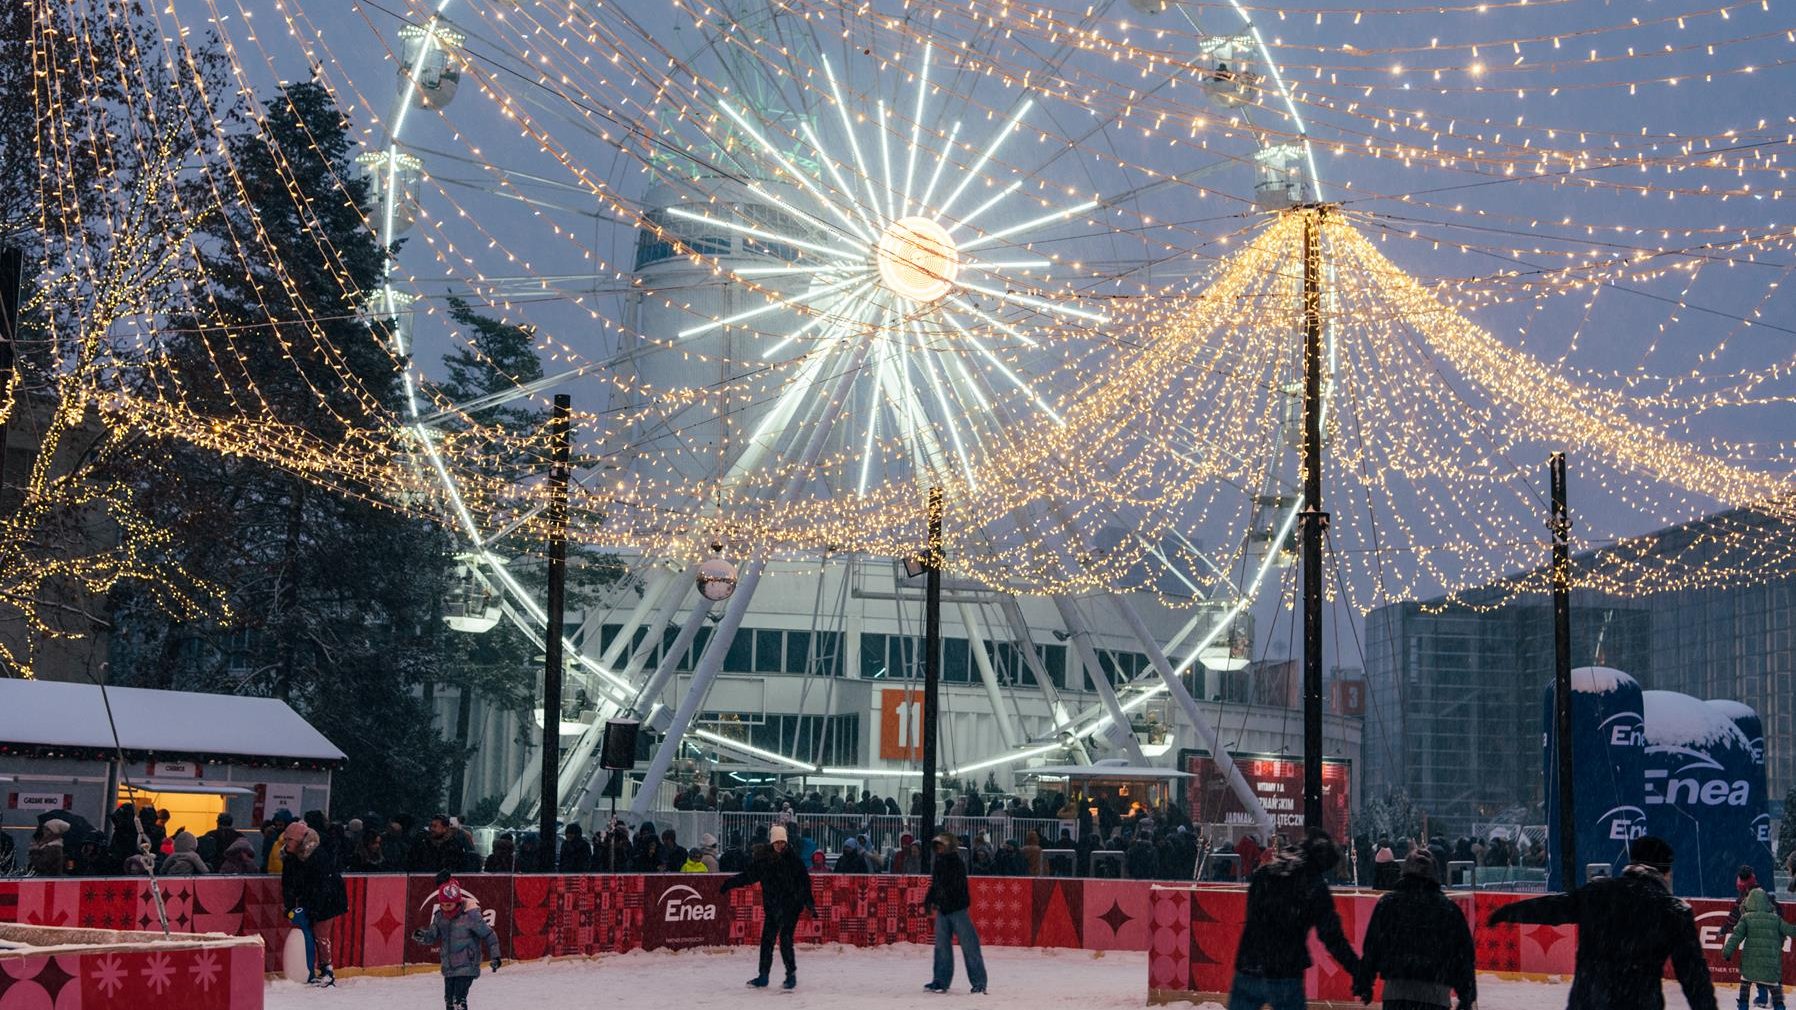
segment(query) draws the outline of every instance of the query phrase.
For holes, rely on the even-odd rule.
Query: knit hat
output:
[[[184,829],[177,832],[173,840],[173,847],[175,852],[195,852],[197,848],[197,838],[189,831]]]
[[[842,850],[845,852],[852,851],[858,848],[858,843],[854,837],[847,837],[842,844]]]
[[[1413,876],[1440,883],[1439,867],[1432,854],[1426,848],[1417,848],[1408,854],[1402,864],[1402,875]]]
[[[786,828],[782,825],[775,824],[769,830],[769,843],[787,841],[788,839]]]
[[[463,902],[463,893],[457,881],[451,880],[438,887],[436,894],[436,903],[439,909],[446,915],[453,914],[461,909]]]
[[[65,834],[70,828],[69,822],[59,819],[52,819],[41,824],[44,830],[54,837],[59,837]]]
[[[1674,862],[1674,851],[1668,843],[1657,836],[1645,835],[1632,841],[1629,848],[1630,863],[1646,865],[1662,872],[1669,872]]]
[[[709,849],[717,848],[718,840],[714,834],[708,832],[701,835],[700,843],[702,848]]]

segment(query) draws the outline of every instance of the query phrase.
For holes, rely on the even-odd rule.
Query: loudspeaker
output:
[[[634,769],[636,762],[637,738],[640,725],[638,721],[625,719],[607,720],[604,730],[601,751],[601,768],[614,771]]]

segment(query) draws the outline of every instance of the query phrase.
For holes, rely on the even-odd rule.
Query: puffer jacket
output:
[[[1781,984],[1782,949],[1785,937],[1796,937],[1796,925],[1781,919],[1776,910],[1777,906],[1763,889],[1755,888],[1746,896],[1740,918],[1724,944],[1722,954],[1724,960],[1731,960],[1737,951],[1741,953],[1741,976],[1744,981],[1772,985]]]
[[[1360,963],[1355,975],[1356,989],[1371,992],[1374,980],[1381,976],[1390,982],[1415,983],[1455,990],[1463,1007],[1476,1003],[1475,950],[1471,932],[1461,909],[1443,895],[1440,885],[1429,878],[1403,875],[1393,891],[1379,899],[1373,911],[1363,943]]]
[[[170,876],[193,875],[205,875],[211,870],[197,853],[197,838],[190,831],[182,830],[177,833],[173,841],[174,852],[166,858],[162,864],[160,873]]]
[[[1508,904],[1492,914],[1489,923],[1574,924],[1579,927],[1574,980],[1568,999],[1568,1010],[1664,1010],[1661,978],[1665,963],[1669,958],[1691,1010],[1716,1010],[1716,999],[1690,906],[1673,896],[1665,876],[1654,868],[1633,863],[1617,877],[1594,880],[1569,894],[1549,895]]]
[[[441,974],[445,977],[479,978],[482,960],[491,960],[500,958],[499,941],[495,931],[485,923],[477,905],[466,907],[453,916],[445,916],[440,909],[434,912],[431,923],[414,934],[414,939],[425,946],[440,945]],[[481,957],[484,944],[486,957]]]

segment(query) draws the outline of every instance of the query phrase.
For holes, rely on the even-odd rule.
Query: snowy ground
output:
[[[794,993],[750,991],[743,985],[755,969],[755,951],[741,948],[720,951],[638,952],[576,962],[514,964],[479,979],[471,993],[471,1010],[511,1010],[522,1007],[585,1007],[597,993],[611,994],[620,1006],[669,1007],[679,1010],[735,1010],[760,1000],[777,1001],[777,1010],[840,1010],[847,1006],[877,1010],[971,1000],[982,1010],[1050,1010],[1059,1006],[1081,1010],[1138,1010],[1145,1004],[1146,954],[986,948],[990,996],[970,997],[958,957],[954,992],[944,999],[921,991],[930,976],[931,948],[908,944],[890,947],[799,949],[799,989]],[[314,1010],[326,1006],[344,1010],[434,1010],[441,1005],[441,979],[433,973],[391,978],[350,978],[323,992],[285,981],[270,984],[266,1010]],[[1565,1005],[1566,985],[1488,980],[1482,982],[1478,1010],[1557,1010]],[[1688,1010],[1674,983],[1667,990],[1668,1010]],[[1214,1003],[1197,1010],[1222,1010]]]

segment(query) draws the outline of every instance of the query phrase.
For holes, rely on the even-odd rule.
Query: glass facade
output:
[[[1538,593],[1510,600],[1508,588],[1495,586],[1462,594],[1459,605],[1439,600],[1385,606],[1369,613],[1366,624],[1368,697],[1363,754],[1368,798],[1399,787],[1447,833],[1466,832],[1473,824],[1520,806],[1537,811],[1543,801],[1541,702],[1553,672],[1553,626],[1550,602]],[[1627,598],[1586,591],[1572,594],[1573,666],[1605,665],[1630,673],[1647,689],[1677,690],[1704,699],[1734,699],[1755,708],[1765,723],[1770,800],[1775,806],[1796,779],[1796,749],[1786,746],[1796,728],[1796,644],[1792,640],[1792,594],[1796,572],[1781,572],[1757,585],[1683,589]],[[1756,519],[1737,513],[1655,533],[1662,549],[1676,549],[1679,561],[1693,567],[1725,563],[1725,538],[1699,536],[1706,523],[1726,521],[1733,528]],[[1600,552],[1576,559],[1580,568],[1601,567],[1621,560]]]

